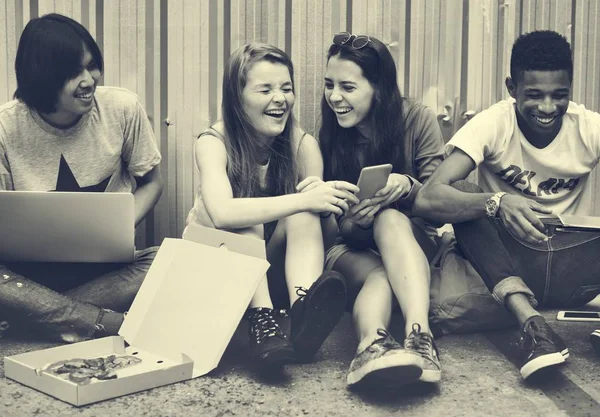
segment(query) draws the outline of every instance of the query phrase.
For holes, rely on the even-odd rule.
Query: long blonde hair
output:
[[[262,195],[257,164],[260,146],[259,135],[249,119],[243,105],[243,90],[246,84],[248,72],[252,65],[260,61],[266,61],[283,64],[288,68],[292,84],[294,83],[294,72],[291,60],[287,54],[274,46],[261,43],[251,43],[241,47],[232,53],[225,67],[222,91],[222,112],[226,135],[225,143],[228,156],[227,172],[232,186],[234,197],[253,197]],[[294,119],[291,113],[282,132],[276,137],[271,146],[271,152],[266,179],[266,190],[262,190],[269,195],[280,195],[293,193],[298,180],[297,170],[293,152]]]

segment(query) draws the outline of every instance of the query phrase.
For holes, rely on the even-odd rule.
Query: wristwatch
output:
[[[501,198],[508,193],[504,192],[498,192],[488,199],[485,204],[485,208],[486,214],[489,218],[493,218],[497,217],[498,212],[500,205]]]

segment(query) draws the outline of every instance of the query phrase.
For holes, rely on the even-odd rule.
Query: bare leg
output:
[[[387,330],[391,319],[393,294],[380,257],[368,250],[352,250],[342,254],[332,268],[345,276],[350,298],[356,294],[352,310],[354,323],[358,339],[357,353],[361,352],[379,337],[377,330],[382,328]]]
[[[405,321],[405,331],[407,336],[411,331],[413,324],[419,324],[422,332],[430,333],[428,320],[429,300],[430,272],[427,257],[415,237],[410,219],[400,212],[394,209],[388,209],[379,213],[375,220],[374,229],[374,237],[385,267],[391,287],[400,305]]]
[[[507,308],[514,314],[518,321],[521,326],[530,318],[539,314],[532,306],[528,297],[523,293],[514,293],[506,296],[505,301]]]
[[[319,216],[309,213],[300,213],[280,220],[267,247],[267,256],[272,265],[270,273],[273,279],[279,279],[285,278],[289,298],[291,306],[298,298],[295,287],[309,288],[318,277],[322,274],[324,265],[324,254],[323,235]]]
[[[377,339],[381,337],[377,333],[378,329],[387,329],[390,323],[392,311],[392,291],[388,281],[388,278],[382,266],[372,271],[367,278],[354,304],[353,311],[353,317],[359,341],[357,348],[357,353],[362,352]]]
[[[268,285],[267,276],[265,275],[259,284],[257,289],[250,302],[250,308],[264,307],[269,308],[273,308],[273,304],[271,298]],[[249,228],[241,229],[236,230],[235,232],[242,235],[251,236],[255,237],[259,239],[264,239],[264,229],[263,225],[257,225]]]

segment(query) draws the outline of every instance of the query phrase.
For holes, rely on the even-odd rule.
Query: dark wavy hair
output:
[[[295,121],[291,112],[281,134],[276,137],[271,145],[269,164],[266,177],[266,190],[261,190],[257,163],[261,146],[258,134],[245,111],[243,104],[243,90],[246,84],[248,71],[256,62],[265,61],[284,64],[287,68],[294,86],[294,72],[291,60],[287,54],[275,46],[261,43],[251,43],[241,47],[232,53],[225,67],[222,88],[222,116],[226,131],[225,142],[228,157],[227,172],[232,186],[234,197],[254,197],[262,195],[281,195],[293,193],[298,181],[297,169],[293,153],[292,141],[295,130]]]
[[[71,18],[58,14],[52,13],[30,20],[25,27],[20,39],[16,55],[15,66],[17,88],[14,94],[14,98],[21,100],[28,106],[41,113],[55,113],[59,93],[67,82],[79,74],[82,70],[81,65],[84,51],[83,47],[84,43],[90,52],[98,69],[103,73],[103,59],[99,47],[85,27]]]
[[[571,47],[566,38],[560,34],[556,32],[548,30],[540,30],[521,35],[514,43],[512,48],[510,66],[510,73],[512,80],[516,83],[522,80],[523,72],[532,70],[543,71],[550,71],[567,70],[570,82],[573,78],[573,64]]]
[[[344,128],[339,125],[336,116],[323,95],[321,102],[321,126],[319,132],[319,141],[324,160],[324,179],[329,180],[343,180],[355,183],[363,166],[393,163],[393,172],[404,173],[404,141],[405,131],[403,109],[403,99],[397,81],[397,72],[394,60],[387,47],[376,38],[370,37],[371,41],[366,47],[359,49],[352,48],[351,41],[343,45],[331,45],[327,54],[327,63],[334,56],[353,62],[361,68],[362,74],[374,89],[374,97],[365,120],[370,124],[372,135],[364,162],[361,166],[356,150],[356,143],[359,133],[356,127]]]

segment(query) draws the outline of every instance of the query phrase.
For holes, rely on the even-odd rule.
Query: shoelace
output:
[[[537,331],[534,328],[535,323],[530,321],[524,329],[524,332],[529,338],[522,336],[521,339],[521,348],[524,350],[530,350],[534,348],[534,346],[539,346],[541,342],[547,342],[553,345],[552,340],[542,331]],[[528,342],[530,337],[531,342]]]
[[[101,331],[106,332],[106,329],[104,325],[99,322],[94,325],[96,331]],[[114,310],[103,308],[102,310],[102,314],[103,316],[104,312],[114,312]],[[127,312],[123,315],[125,316]],[[100,317],[102,317],[101,315]]]
[[[377,334],[381,337],[373,341],[371,346],[376,344],[380,345],[385,348],[397,348],[401,347],[399,343],[394,339],[388,331],[382,328],[377,329]]]
[[[417,352],[422,355],[429,356],[432,349],[435,349],[437,355],[437,349],[433,345],[433,339],[429,334],[421,332],[421,327],[418,323],[414,323],[412,327],[412,331],[406,341],[405,347],[408,349],[413,350]]]
[[[299,286],[295,286],[296,292],[296,296],[297,294],[300,298],[304,298],[308,293],[308,289],[304,288],[306,287]]]
[[[258,308],[249,318],[251,322],[251,326],[250,330],[258,344],[268,337],[281,336],[279,337],[285,338],[286,337],[276,322],[270,310],[271,309],[266,309]]]

